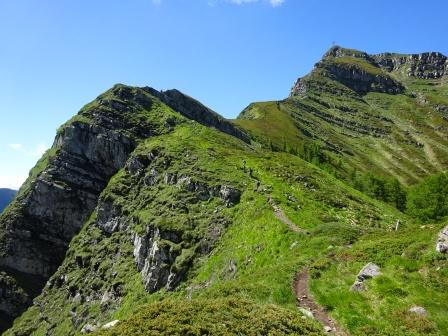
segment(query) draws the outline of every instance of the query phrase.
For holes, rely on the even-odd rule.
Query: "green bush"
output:
[[[299,314],[274,305],[257,304],[251,301],[237,298],[224,298],[212,300],[208,299],[184,300],[166,300],[148,305],[128,320],[122,322],[112,329],[99,332],[98,335],[108,336],[123,335],[235,335],[323,335],[312,321],[301,319]]]

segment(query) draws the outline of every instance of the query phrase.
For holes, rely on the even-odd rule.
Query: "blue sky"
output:
[[[386,51],[409,53],[428,51],[438,51],[448,54],[447,20],[448,4],[446,0],[434,0],[423,3],[415,0],[390,1],[330,0],[78,0],[0,0],[0,187],[18,187],[44,150],[52,144],[57,127],[72,116],[85,104],[116,83],[153,87],[157,89],[177,88],[194,97],[228,118],[236,117],[241,110],[251,102],[284,98],[297,77],[305,75],[333,43],[374,53]]]

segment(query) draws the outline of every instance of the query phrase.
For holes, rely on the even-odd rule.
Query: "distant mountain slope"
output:
[[[333,47],[308,75],[297,80],[288,99],[274,102],[253,103],[244,110],[235,122],[250,132],[260,141],[274,146],[282,150],[286,147],[293,150],[310,141],[320,144],[334,163],[340,163],[339,171],[347,177],[355,170],[396,177],[405,184],[412,184],[428,174],[448,169],[448,59],[440,53],[430,53],[407,55],[389,54],[370,55],[356,50]]]
[[[10,189],[0,188],[0,214],[12,200],[16,194],[18,192]]]

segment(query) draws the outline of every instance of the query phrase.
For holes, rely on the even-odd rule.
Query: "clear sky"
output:
[[[419,1],[415,0],[197,0],[0,0],[0,187],[18,187],[44,150],[52,144],[57,127],[72,116],[85,104],[116,83],[153,87],[157,89],[177,88],[194,97],[228,118],[234,118],[249,102],[285,98],[297,77],[305,75],[333,43],[374,53],[389,51],[412,53],[427,51],[439,51],[448,55],[448,0]]]

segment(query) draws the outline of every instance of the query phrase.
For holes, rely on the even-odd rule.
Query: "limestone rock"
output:
[[[359,273],[358,272],[357,278],[354,283],[349,290],[354,291],[364,291],[365,289],[364,281],[378,276],[382,274],[381,273],[380,267],[375,264],[370,262],[363,267]]]
[[[358,273],[357,278],[359,281],[363,281],[367,279],[373,278],[378,276],[381,275],[380,267],[375,264],[370,262],[362,268],[362,270]]]
[[[420,306],[414,306],[409,309],[409,312],[422,316],[426,316],[428,314],[425,308],[424,308]]]
[[[447,225],[439,234],[436,246],[436,251],[442,253],[448,253],[448,227]]]
[[[105,324],[100,328],[104,329],[109,329],[113,327],[119,323],[121,321],[117,320],[114,320]]]
[[[324,326],[324,331],[327,333],[329,333],[333,331],[333,329],[329,326]]]
[[[81,333],[85,334],[90,333],[92,333],[98,330],[99,329],[95,326],[90,324],[86,324],[81,330]]]
[[[302,307],[299,307],[299,311],[306,317],[310,319],[314,319],[314,314],[309,310]]]

